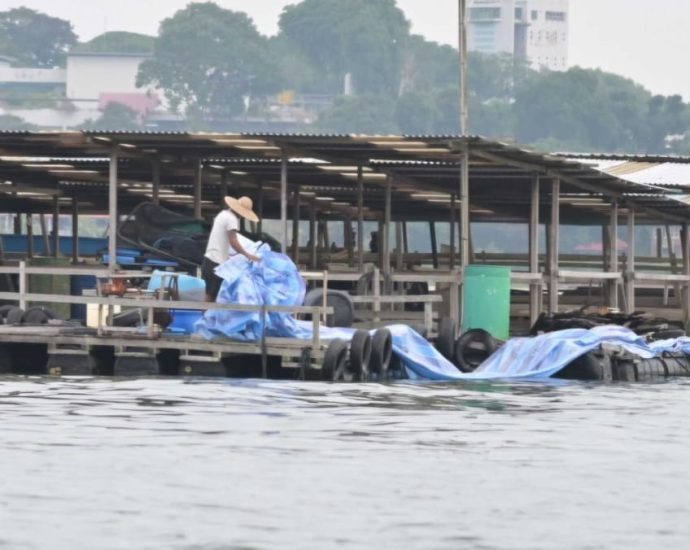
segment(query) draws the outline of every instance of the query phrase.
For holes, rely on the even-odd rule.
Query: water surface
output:
[[[609,549],[688,548],[690,533],[690,382],[627,385],[466,383],[440,384],[330,384],[298,382],[158,379],[114,380],[0,377],[0,549],[109,549],[344,548]]]

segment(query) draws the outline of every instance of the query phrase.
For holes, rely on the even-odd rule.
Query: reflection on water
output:
[[[261,381],[57,379],[0,378],[0,548],[158,548],[191,549],[260,548],[452,548],[505,549],[686,548],[690,535],[690,477],[687,473],[690,405],[688,381],[648,385],[604,385],[572,383],[339,384]]]

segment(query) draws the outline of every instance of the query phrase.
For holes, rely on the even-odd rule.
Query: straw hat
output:
[[[258,222],[259,218],[253,210],[253,201],[248,196],[243,196],[238,199],[231,197],[225,197],[225,202],[229,208],[237,214],[252,222]]]

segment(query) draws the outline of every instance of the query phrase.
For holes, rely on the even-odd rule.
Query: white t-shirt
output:
[[[228,237],[228,231],[239,230],[239,222],[237,216],[228,209],[224,209],[215,217],[205,253],[205,256],[215,263],[220,264],[226,261],[230,254],[236,253],[229,244]]]

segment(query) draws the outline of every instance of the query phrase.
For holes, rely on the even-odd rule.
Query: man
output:
[[[239,226],[238,215],[252,222],[259,222],[259,217],[253,212],[253,201],[245,196],[238,199],[231,197],[225,197],[225,202],[228,208],[222,211],[215,217],[201,268],[201,273],[206,285],[206,301],[215,302],[222,282],[221,278],[216,275],[214,271],[216,267],[230,258],[238,254],[244,255],[251,261],[260,261],[260,258],[248,252],[245,248],[251,241],[238,233]]]

